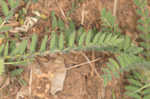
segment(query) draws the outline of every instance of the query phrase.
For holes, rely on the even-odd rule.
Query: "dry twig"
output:
[[[117,8],[118,0],[114,0],[114,5],[113,12],[113,16],[116,16],[117,10]]]
[[[86,62],[72,66],[73,67],[68,67],[67,70],[73,69],[87,64],[98,61],[102,58],[97,58],[97,59],[89,61],[90,62]]]

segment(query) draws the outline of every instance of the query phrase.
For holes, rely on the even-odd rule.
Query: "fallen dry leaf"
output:
[[[66,75],[67,70],[64,63],[64,58],[59,56],[53,61],[48,61],[50,62],[43,64],[46,66],[50,67],[49,72],[49,76],[51,80],[51,91],[50,91],[52,95],[55,95],[58,91],[62,91],[63,90],[64,82]]]

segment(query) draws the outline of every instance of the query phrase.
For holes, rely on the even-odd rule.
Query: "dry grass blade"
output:
[[[67,68],[67,70],[73,69],[87,64],[98,61],[102,58],[98,58],[93,60],[92,60],[88,62],[86,62],[72,66],[72,67]]]

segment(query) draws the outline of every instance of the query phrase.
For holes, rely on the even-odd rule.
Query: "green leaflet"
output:
[[[132,94],[130,93],[132,92],[125,92],[125,95],[132,97],[134,99],[142,99],[142,98],[138,93]]]
[[[9,47],[9,43],[7,42],[5,46],[4,52],[4,56],[7,56],[8,54]]]
[[[47,40],[48,42],[48,37],[49,36],[45,35],[43,40],[42,41],[41,45],[40,52],[44,52],[46,50]]]
[[[8,16],[9,12],[9,9],[7,4],[4,0],[0,0],[1,3],[0,4],[2,8],[2,12],[3,12],[5,16]]]
[[[14,8],[15,8],[15,1],[13,0],[8,0],[9,6],[10,4],[11,9]]]
[[[109,63],[107,64],[111,64],[112,69],[110,70],[116,71],[114,70],[119,70],[119,68],[120,68],[118,64],[115,60],[111,59],[109,59]]]
[[[130,47],[131,43],[131,39],[127,36],[125,37],[124,48],[125,50]]]
[[[86,38],[85,44],[88,45],[91,43],[92,34],[92,30],[89,30],[87,35]]]
[[[54,30],[57,26],[58,22],[57,21],[57,17],[56,19],[55,12],[53,10],[51,14],[52,18],[52,30]]]
[[[63,50],[64,48],[64,35],[65,34],[61,33],[59,39],[59,44],[58,45],[60,50]]]
[[[118,39],[118,35],[112,35],[111,39],[112,45],[117,45],[122,42],[123,39],[119,38]],[[114,43],[113,44],[113,42],[114,42]]]
[[[76,34],[75,30],[74,32],[70,34],[69,38],[68,47],[72,47],[70,48],[74,47],[75,43],[74,45],[75,42]]]
[[[20,52],[20,54],[24,54],[25,51],[27,47],[28,41],[29,40],[23,40],[19,48],[20,50],[19,54]]]
[[[24,59],[24,61],[21,61],[19,58],[17,61],[16,59],[16,63],[12,63],[12,65],[17,66],[27,66],[29,62],[32,62],[32,59]]]
[[[139,24],[140,25],[137,25],[138,30],[142,31],[143,32],[144,31],[145,33],[145,27],[143,27],[143,26]]]
[[[128,85],[130,86],[126,86],[125,89],[129,91],[133,92],[139,89],[139,87]]]
[[[101,33],[100,32],[96,34],[93,40],[93,44],[98,44],[98,43]]]
[[[150,95],[146,95],[142,98],[145,99],[150,99]]]
[[[65,28],[65,25],[63,21],[63,19],[62,21],[59,17],[58,23],[58,27],[62,30],[66,29]]]
[[[28,84],[24,79],[20,78],[19,77],[18,82],[21,84],[19,85],[28,86]]]
[[[86,33],[83,32],[80,37],[78,43],[78,44],[81,48],[84,44]]]
[[[2,53],[4,49],[5,45],[3,44],[1,45],[0,46],[0,56],[2,56]]]
[[[128,79],[129,83],[130,83],[135,86],[142,87],[142,83],[140,81],[133,79]]]
[[[101,35],[100,36],[98,43],[100,45],[102,45],[106,36],[106,34],[104,33]]]
[[[19,4],[19,0],[14,0],[16,1],[12,0],[8,0],[9,6],[10,4],[11,10],[12,10],[18,6]]]
[[[103,10],[102,8],[101,14],[102,28],[103,26],[102,30],[105,32],[115,33],[116,35],[116,33],[119,34],[120,34],[120,30],[118,26],[119,25],[115,23],[116,19],[111,13],[112,12],[106,11],[105,7]]]
[[[112,77],[111,75],[113,74],[115,77],[119,77],[119,74],[123,71],[127,70],[128,71],[132,69],[135,69],[137,65],[137,63],[142,63],[138,65],[142,66],[140,65],[143,64],[144,66],[144,62],[142,62],[143,59],[141,57],[133,55],[125,54],[121,54],[121,55],[116,57],[117,61],[112,59],[109,59],[109,63],[107,63],[108,68],[106,73],[106,71],[107,70],[104,71],[105,73],[104,75],[108,75],[104,77]],[[145,68],[147,66],[145,62]],[[138,83],[139,82],[136,83],[135,81],[136,86]],[[107,81],[109,81],[108,78],[107,79]],[[119,65],[118,63],[119,61]],[[109,71],[111,72],[108,72]],[[133,83],[133,80],[132,81]]]
[[[74,32],[75,28],[75,25],[73,21],[71,20],[69,23],[69,28],[70,32]]]
[[[29,40],[23,40],[16,49],[15,47],[11,53],[11,55],[15,55],[20,54],[22,55],[25,51],[27,47],[28,41]]]
[[[101,14],[101,18],[103,22],[103,25],[108,27],[113,26],[114,26],[114,20],[115,22],[114,17],[115,16],[112,16],[110,12],[107,12],[105,8],[103,10],[102,8]]]
[[[128,56],[124,54],[122,55],[121,55],[118,57],[117,58],[121,66],[124,67],[127,65],[125,60],[125,56],[126,57]]]
[[[3,74],[5,70],[4,63],[4,59],[0,58],[0,75],[2,75]]]
[[[124,51],[129,50],[127,49],[131,47],[131,41],[130,37],[126,36],[125,36],[123,41],[122,39],[122,42],[118,45],[120,45],[120,49],[123,49]]]
[[[109,45],[110,45],[114,42],[111,42],[112,34],[108,34],[104,40],[104,44]]]
[[[0,32],[6,32],[10,30],[11,29],[13,28],[10,26],[3,26],[0,28]]]
[[[3,20],[0,16],[0,24],[4,23],[3,22]]]
[[[35,52],[37,43],[37,35],[35,34],[33,34],[31,43],[30,47],[30,51],[31,53]]]
[[[143,94],[147,95],[150,94],[150,88],[148,88],[144,90],[143,93]]]
[[[50,45],[50,50],[53,51],[56,49],[57,49],[57,43],[58,45],[57,40],[57,36],[56,32],[53,31],[51,36]]]
[[[18,69],[13,70],[11,73],[10,73],[12,77],[14,77],[20,75],[21,75],[21,73],[25,70],[20,68]]]
[[[137,54],[143,52],[143,48],[135,46],[136,45],[134,45],[130,47],[126,50],[125,51],[125,52],[133,54]]]

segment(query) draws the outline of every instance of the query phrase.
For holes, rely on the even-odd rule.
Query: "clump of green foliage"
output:
[[[131,73],[129,74],[132,74],[127,76],[129,84],[125,88],[126,90],[125,95],[127,95],[133,98],[134,99],[150,99],[150,81],[149,83],[150,77],[149,79],[150,74],[150,70],[149,66],[150,62],[150,48],[149,44],[150,38],[150,19],[149,12],[147,6],[147,0],[134,0],[135,3],[138,8],[137,10],[137,14],[141,17],[138,21],[139,23],[137,26],[137,28],[141,33],[139,38],[143,40],[140,42],[138,42],[140,47],[137,49],[132,47],[126,46],[124,46],[124,51],[127,51],[128,49],[128,48],[135,51],[132,51],[134,52],[128,51],[132,53],[122,53],[122,52],[118,55],[117,55],[115,60],[113,59],[109,59],[109,61],[107,64],[108,67],[103,69],[104,73],[103,77],[104,79],[105,84],[107,84],[112,78],[112,76],[119,77],[121,73],[122,75],[125,71]],[[128,39],[124,42],[133,42],[129,39]],[[127,43],[130,44],[132,43]],[[131,77],[128,77],[129,76]]]
[[[136,11],[139,16],[141,17],[138,21],[139,25],[138,23],[137,28],[139,30],[141,34],[140,34],[139,38],[143,40],[138,44],[144,49],[140,54],[143,56],[144,59],[144,61],[142,64],[142,61],[139,65],[140,68],[135,70],[137,70],[137,72],[133,71],[133,73],[131,77],[130,77],[128,81],[129,81],[129,85],[127,87],[126,85],[127,95],[128,95],[134,98],[135,99],[150,99],[150,77],[149,79],[150,73],[149,65],[150,59],[150,44],[149,46],[150,40],[150,13],[149,13],[147,0],[134,0],[135,3],[138,8]]]

